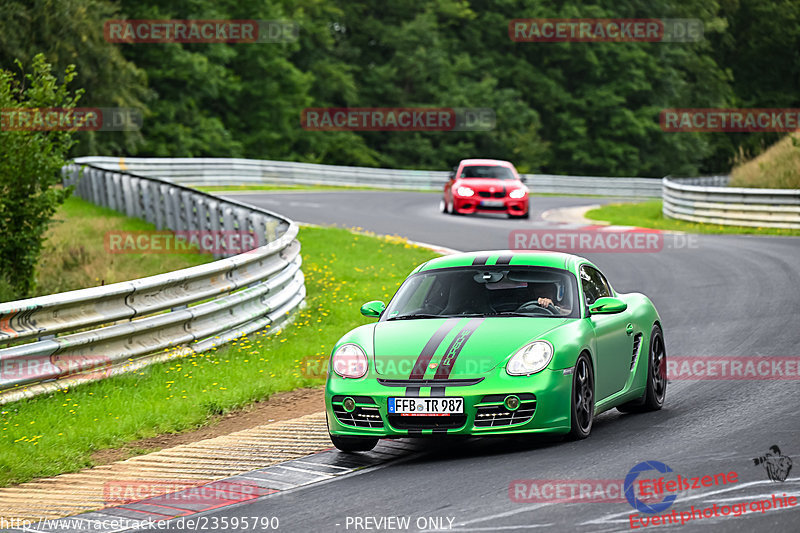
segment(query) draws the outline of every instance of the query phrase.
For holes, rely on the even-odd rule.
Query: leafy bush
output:
[[[52,68],[43,55],[38,53],[33,59],[30,73],[25,74],[21,62],[15,62],[22,74],[20,80],[12,71],[0,70],[0,111],[4,126],[0,128],[0,238],[0,295],[4,300],[23,298],[31,293],[35,282],[34,271],[48,225],[56,210],[70,194],[70,190],[60,187],[61,179],[60,169],[65,163],[65,156],[74,142],[69,131],[40,131],[15,129],[8,126],[12,112],[22,108],[53,108],[72,109],[83,93],[81,89],[70,95],[67,86],[76,75],[74,66],[67,67],[62,83],[51,73]]]

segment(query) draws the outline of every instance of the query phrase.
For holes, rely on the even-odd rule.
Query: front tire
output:
[[[448,207],[447,202],[445,198],[443,198],[440,202],[440,209],[441,213],[446,214],[450,213],[450,211]]]
[[[629,413],[642,412],[660,410],[663,406],[665,398],[667,385],[666,372],[666,356],[665,345],[661,328],[656,323],[651,332],[648,359],[647,382],[646,389],[641,398],[616,407],[620,412]]]
[[[378,443],[378,438],[368,438],[344,436],[329,435],[332,442],[337,449],[343,452],[351,453],[354,452],[366,452],[372,450]]]
[[[579,356],[574,369],[571,396],[571,427],[568,437],[572,440],[579,440],[588,437],[592,428],[595,404],[593,370],[588,355],[584,352]]]

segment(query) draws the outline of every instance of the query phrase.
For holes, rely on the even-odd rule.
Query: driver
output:
[[[559,306],[555,305],[554,304],[552,300],[552,299],[545,297],[539,297],[538,300],[538,304],[543,307],[553,306],[560,311],[560,310]]]
[[[525,305],[535,305],[559,314],[566,314],[562,308],[554,303],[557,299],[555,285],[551,283],[525,283],[520,286],[508,281],[504,287],[501,282],[494,285],[502,285],[490,289],[490,306],[492,310],[501,311],[514,311]]]
[[[536,293],[538,293],[538,297],[537,301],[540,306],[545,307],[553,306],[561,313],[561,308],[554,304],[555,291],[555,287],[550,284],[542,284],[536,286]]]

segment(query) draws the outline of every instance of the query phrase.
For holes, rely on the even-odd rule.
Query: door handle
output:
[[[629,336],[633,334],[634,329],[633,325],[629,323],[626,327],[626,332]]]

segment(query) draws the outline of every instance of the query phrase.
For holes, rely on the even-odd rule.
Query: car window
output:
[[[604,287],[604,294],[601,296],[613,296],[613,292],[610,285],[607,280],[602,273],[595,269],[590,269],[595,273],[597,277],[598,284]]]
[[[494,266],[490,267],[459,267],[415,274],[404,283],[388,306],[384,315],[386,320],[419,314],[445,317],[469,315],[504,316],[579,317],[580,306],[574,304],[577,300],[577,288],[574,275],[562,269],[539,267],[520,267]],[[539,298],[550,300],[551,304],[543,306],[539,304]]]
[[[606,280],[599,271],[587,265],[583,265],[580,270],[580,276],[586,304],[590,305],[595,302],[598,298],[611,296],[611,290]]]
[[[479,178],[502,179],[507,180],[516,179],[511,169],[502,166],[488,165],[471,165],[463,168],[460,177],[463,178]]]
[[[437,280],[431,277],[425,277],[420,279],[419,288],[411,293],[408,302],[407,307],[412,308],[423,308],[431,304],[436,305],[437,295],[440,291]]]

